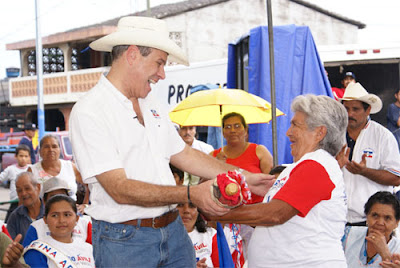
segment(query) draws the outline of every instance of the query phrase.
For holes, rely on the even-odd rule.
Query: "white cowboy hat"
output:
[[[164,51],[172,57],[171,60],[185,65],[189,65],[186,55],[180,47],[173,41],[169,37],[169,32],[166,23],[161,20],[147,17],[130,16],[124,17],[119,20],[117,31],[92,42],[89,46],[93,49],[99,51],[111,52],[113,47],[119,45],[136,45],[154,48]]]
[[[366,90],[361,84],[357,82],[358,83],[351,82],[346,88],[344,93],[343,98],[340,99],[340,101],[345,101],[356,100],[367,103],[371,106],[371,109],[370,114],[374,114],[379,112],[382,108],[382,102],[380,98],[374,94],[369,94]]]

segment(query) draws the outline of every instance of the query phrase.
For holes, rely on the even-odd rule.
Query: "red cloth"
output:
[[[253,173],[262,173],[261,169],[260,168],[260,161],[256,154],[256,150],[257,144],[251,143],[249,143],[249,145],[245,152],[243,154],[236,158],[228,158],[226,159],[226,163],[233,165]],[[262,202],[264,197],[256,195],[253,192],[251,201],[247,204],[252,204]],[[212,155],[216,158],[217,154],[221,151],[221,148],[214,150]]]
[[[342,99],[345,91],[345,88],[340,88],[332,87],[331,90],[332,88],[332,92],[336,100],[340,99],[341,97]]]
[[[87,228],[87,237],[86,242],[90,244],[92,244],[92,224],[93,223],[89,222]]]
[[[230,206],[234,206],[239,205],[240,201],[241,201],[240,196],[240,191],[233,195],[228,195],[225,191],[227,185],[231,183],[235,183],[238,187],[240,190],[240,186],[237,182],[237,181],[232,178],[231,179],[228,175],[224,173],[222,174],[217,175],[217,184],[222,197],[218,200],[222,203]]]
[[[316,161],[310,160],[305,160],[296,166],[290,173],[290,178],[287,182],[277,193],[273,198],[286,202],[299,211],[298,216],[305,217],[313,207],[323,200],[330,200],[332,191],[335,187],[324,167]]]
[[[215,267],[219,267],[219,259],[218,248],[217,235],[215,234],[212,239],[212,246],[211,259],[214,266]]]
[[[7,235],[11,240],[12,238],[10,234],[9,234],[8,230],[4,224],[1,226],[1,232],[2,232]]]

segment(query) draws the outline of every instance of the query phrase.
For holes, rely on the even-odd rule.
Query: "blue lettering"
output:
[[[171,97],[175,94],[176,90],[174,86],[173,85],[169,85],[168,100],[168,104],[172,103],[171,102]]]

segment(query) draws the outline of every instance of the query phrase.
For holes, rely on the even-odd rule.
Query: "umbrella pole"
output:
[[[273,34],[272,11],[271,0],[267,0],[267,7],[268,29],[269,47],[270,69],[270,82],[271,98],[272,120],[272,130],[273,152],[273,164],[274,166],[278,165],[277,139],[277,135],[276,112],[276,108],[275,85],[275,80],[274,57]]]
[[[223,150],[223,141],[224,137],[223,136],[222,127],[220,127],[221,132],[220,130],[221,136],[221,150]]]
[[[223,139],[224,139],[223,135],[222,120],[222,105],[220,105],[220,120],[221,124],[220,128],[221,138],[221,152],[223,149]]]

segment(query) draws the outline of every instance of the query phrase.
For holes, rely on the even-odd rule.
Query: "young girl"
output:
[[[207,228],[206,223],[201,217],[196,206],[193,203],[187,204],[178,204],[178,209],[184,225],[193,244],[195,250],[196,256],[197,268],[215,267],[219,267],[219,260],[217,240],[217,231],[212,228]]]
[[[55,195],[46,202],[44,220],[50,231],[50,236],[45,237],[40,240],[36,240],[26,247],[24,257],[26,263],[32,267],[95,267],[92,251],[92,246],[78,239],[74,240],[72,234],[74,228],[78,220],[76,205],[75,201],[69,197],[64,195]]]

